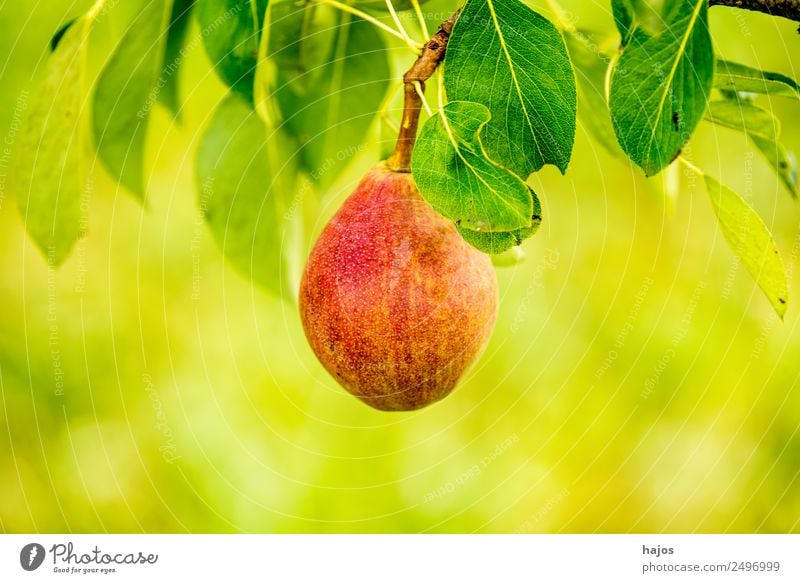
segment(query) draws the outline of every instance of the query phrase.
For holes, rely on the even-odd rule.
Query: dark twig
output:
[[[771,15],[780,16],[800,23],[800,0],[709,0],[709,5],[713,6],[717,5],[738,8],[765,13]]]
[[[388,168],[397,172],[409,172],[412,152],[416,138],[420,113],[422,106],[422,97],[418,91],[424,90],[424,84],[433,74],[444,58],[447,44],[454,25],[461,11],[460,8],[446,21],[441,24],[438,30],[424,46],[420,55],[413,65],[404,75],[404,109],[397,142],[394,152],[387,161]]]

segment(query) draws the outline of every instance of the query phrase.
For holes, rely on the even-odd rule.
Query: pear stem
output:
[[[412,66],[403,76],[404,88],[404,109],[395,150],[387,161],[387,167],[391,170],[397,172],[411,172],[411,157],[417,133],[420,113],[423,106],[421,92],[424,91],[425,83],[434,73],[444,58],[447,44],[454,25],[461,11],[460,8],[447,20],[440,25],[438,30],[424,46],[420,55]]]

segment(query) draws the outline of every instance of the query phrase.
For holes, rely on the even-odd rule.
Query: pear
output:
[[[422,408],[448,395],[484,350],[496,321],[498,301],[497,279],[489,257],[462,240],[453,223],[440,215],[421,197],[410,173],[392,171],[382,162],[370,170],[322,232],[311,253],[300,285],[299,304],[302,323],[311,348],[327,371],[352,394],[374,408],[387,411],[406,411]]]

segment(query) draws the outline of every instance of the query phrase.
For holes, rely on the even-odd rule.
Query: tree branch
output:
[[[800,23],[800,0],[709,0],[709,6],[715,5],[732,7],[761,12],[775,16],[780,16]]]
[[[413,65],[404,75],[404,109],[397,142],[394,152],[387,160],[387,165],[390,170],[398,172],[410,172],[411,156],[416,138],[420,113],[422,108],[422,99],[414,84],[419,83],[420,89],[424,91],[424,84],[433,74],[444,58],[447,44],[454,25],[461,11],[460,8],[446,21],[441,24],[438,30],[424,46],[420,55]]]

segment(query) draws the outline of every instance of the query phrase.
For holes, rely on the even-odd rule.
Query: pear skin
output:
[[[302,322],[309,344],[326,370],[348,391],[372,407],[387,411],[407,411],[422,408],[448,395],[485,348],[495,323],[498,303],[497,279],[489,257],[464,242],[452,222],[439,215],[420,195],[410,173],[392,172],[382,162],[369,172],[324,229],[311,252],[300,287],[299,304]]]

